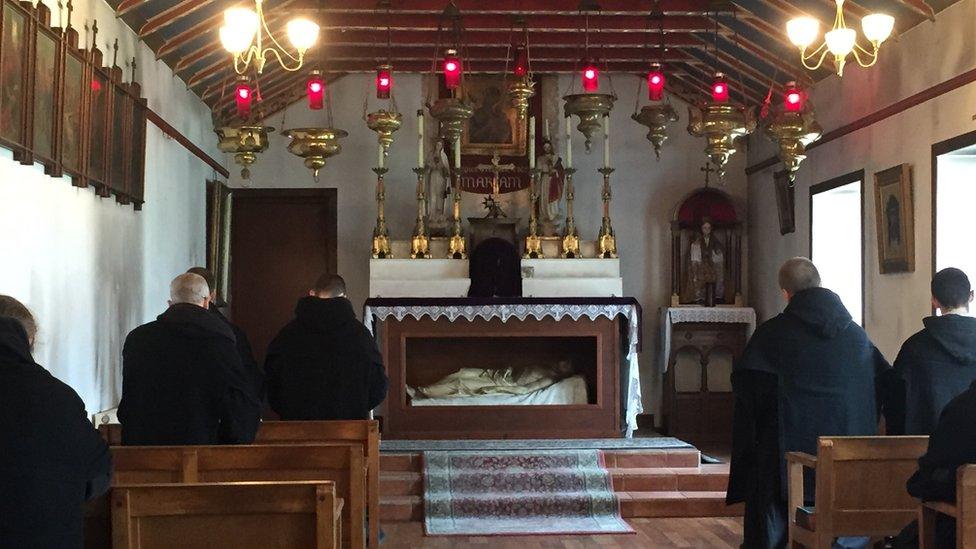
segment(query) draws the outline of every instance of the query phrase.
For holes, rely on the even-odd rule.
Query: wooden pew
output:
[[[976,549],[976,465],[964,465],[957,470],[957,492],[955,504],[944,502],[922,502],[920,509],[919,529],[920,545],[922,549],[936,549],[935,525],[938,513],[953,516],[956,520],[956,549]]]
[[[223,547],[246,548],[304,548],[330,549],[339,547],[342,500],[336,497],[335,486],[332,482],[309,481],[305,482],[260,482],[181,484],[119,485],[114,487],[112,495],[113,549],[153,549],[157,548],[210,549]]]
[[[216,482],[327,480],[334,482],[337,495],[345,501],[342,513],[343,547],[364,548],[365,465],[361,448],[357,443],[343,444],[318,444],[224,446],[112,447],[115,474],[113,484],[154,484]]]
[[[256,436],[255,444],[293,444],[330,443],[336,441],[359,443],[362,447],[367,466],[366,481],[366,501],[368,513],[368,546],[372,549],[378,549],[380,525],[379,516],[379,489],[380,467],[379,444],[380,439],[378,422],[374,420],[342,420],[338,421],[262,421]]]
[[[829,549],[837,536],[888,536],[896,534],[917,516],[917,502],[906,492],[905,483],[917,468],[917,459],[926,452],[928,437],[820,437],[817,457],[798,452],[787,452],[789,529],[790,546]],[[816,470],[815,509],[804,507],[804,468]]]

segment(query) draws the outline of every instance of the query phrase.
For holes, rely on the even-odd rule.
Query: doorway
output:
[[[233,321],[248,334],[256,359],[262,364],[270,341],[285,324],[293,318],[296,301],[304,295],[322,273],[335,273],[337,269],[337,189],[234,189],[232,202],[230,256],[230,313]]]

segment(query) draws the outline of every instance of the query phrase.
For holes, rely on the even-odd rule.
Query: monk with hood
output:
[[[854,321],[836,293],[822,287],[819,272],[807,258],[794,258],[784,263],[779,272],[779,285],[788,304],[784,312],[759,326],[733,370],[732,380],[735,397],[732,458],[727,499],[728,504],[745,502],[744,546],[753,549],[786,547],[788,530],[787,513],[797,512],[787,508],[785,452],[800,451],[816,455],[818,437],[833,435],[875,435],[878,431],[878,388],[888,384],[876,383],[876,378],[891,368],[860,326]],[[806,493],[811,499],[814,494],[812,476],[807,481]]]

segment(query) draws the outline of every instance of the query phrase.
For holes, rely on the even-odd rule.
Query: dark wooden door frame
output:
[[[860,182],[860,204],[859,208],[860,214],[861,272],[861,310],[862,328],[866,322],[866,269],[865,265],[866,253],[866,245],[865,234],[866,230],[865,211],[865,171],[862,169],[839,176],[809,187],[808,200],[808,255],[812,262],[813,226],[813,196],[852,183]]]

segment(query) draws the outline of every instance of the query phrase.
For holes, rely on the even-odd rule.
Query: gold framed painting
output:
[[[913,174],[912,166],[906,163],[875,173],[875,197],[878,247],[880,274],[905,272],[913,272],[915,268]]]
[[[524,156],[526,152],[526,120],[519,120],[515,109],[511,104],[506,91],[504,75],[474,74],[465,77],[465,88],[466,96],[474,110],[473,116],[465,122],[462,137],[462,154],[491,156],[496,152],[501,156]]]
[[[774,173],[774,181],[777,210],[781,236],[795,232],[795,187],[789,180],[788,173],[784,171]]]

